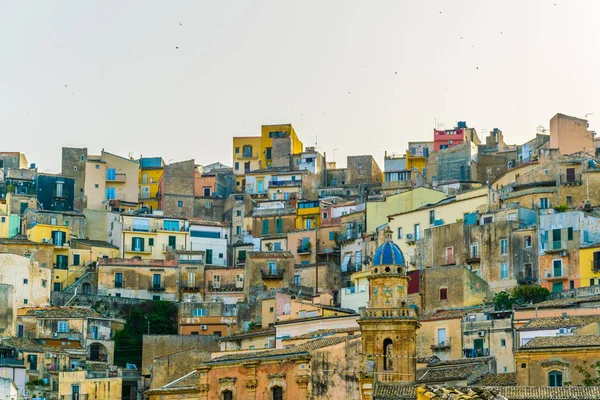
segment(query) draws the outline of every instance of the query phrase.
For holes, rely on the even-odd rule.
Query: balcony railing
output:
[[[261,270],[262,279],[282,279],[285,271],[285,269],[278,269],[274,270],[269,269],[265,269]]]
[[[184,282],[186,283],[182,283],[181,286],[183,289],[196,290],[200,290],[201,288],[201,284],[197,282]]]
[[[431,344],[430,348],[434,350],[442,350],[449,349],[451,346],[451,338],[447,338],[443,339],[440,339],[436,340]]]
[[[517,283],[520,284],[530,284],[536,282],[537,282],[537,278],[533,276],[519,276],[517,280]]]
[[[549,243],[550,245],[548,249],[545,249],[545,252],[558,252],[567,250],[567,241],[565,240],[555,240],[557,241],[552,241]]]
[[[389,318],[414,319],[416,318],[416,314],[413,309],[405,308],[361,308],[360,311],[361,319],[372,318],[382,319]]]
[[[580,173],[571,175],[565,174],[561,174],[560,177],[560,184],[563,185],[581,185],[582,183],[582,175],[583,174]]]
[[[71,395],[62,395],[60,396],[60,400],[88,400],[88,394],[75,394]]]
[[[246,263],[246,258],[237,258],[236,260],[236,264],[241,265]]]
[[[115,177],[109,176],[107,174],[106,181],[111,182],[126,182],[126,174],[122,173],[117,173],[113,176]]]
[[[257,159],[258,157],[258,153],[246,152],[242,152],[241,154],[240,152],[237,158],[240,159]]]
[[[55,339],[68,340],[82,340],[83,336],[80,332],[53,332],[51,338]]]
[[[275,181],[271,180],[269,184],[269,187],[274,187],[293,186],[301,186],[303,181],[299,180],[289,180]]]
[[[24,361],[23,359],[9,358],[0,358],[0,365],[24,365]]]
[[[124,251],[126,252],[144,254],[151,254],[152,252],[153,246],[146,246],[142,247],[129,245],[125,245],[124,247]]]
[[[480,261],[480,257],[478,253],[471,253],[466,260],[466,263],[479,263]]]
[[[162,249],[163,247],[163,252],[165,252],[168,250],[185,250],[185,245],[179,245],[171,246],[167,244],[163,244]]]
[[[239,285],[233,284],[220,284],[216,285],[213,283],[209,283],[208,287],[209,291],[220,292],[229,292],[227,291],[234,292],[243,291],[243,283]]]
[[[311,247],[307,246],[303,247],[298,247],[297,249],[297,253],[300,255],[307,254],[311,254],[312,252],[312,251]]]
[[[165,291],[165,284],[161,282],[162,283],[150,283],[148,289],[148,291],[153,291],[157,292],[160,291]]]

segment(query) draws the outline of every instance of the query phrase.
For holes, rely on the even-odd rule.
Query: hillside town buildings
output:
[[[232,159],[203,165],[193,159],[166,161],[158,154],[136,158],[103,151],[94,156],[85,148],[63,148],[60,174],[44,174],[20,152],[0,152],[0,390],[20,399],[247,399],[437,399],[438,386],[466,386],[474,392],[509,399],[600,399],[600,387],[585,372],[600,353],[600,164],[597,141],[586,120],[557,113],[550,121],[550,134],[533,133],[521,143],[507,144],[502,129],[494,128],[480,138],[475,128],[460,120],[453,129],[435,129],[430,140],[396,144],[403,152],[385,149],[384,161],[367,154],[348,155],[345,166],[338,166],[316,147],[306,147],[291,124],[263,125],[255,136],[232,137]],[[166,327],[148,314],[150,305],[170,310]]]

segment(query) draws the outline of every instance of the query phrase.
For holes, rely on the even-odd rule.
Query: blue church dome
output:
[[[398,265],[405,266],[405,259],[402,252],[397,245],[390,241],[387,241],[377,249],[373,258],[372,263],[373,266],[384,265]]]

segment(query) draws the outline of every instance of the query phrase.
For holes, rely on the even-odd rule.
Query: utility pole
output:
[[[150,335],[150,321],[148,321],[148,335]]]

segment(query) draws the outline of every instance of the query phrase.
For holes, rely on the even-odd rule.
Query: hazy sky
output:
[[[479,131],[499,127],[509,143],[521,143],[535,135],[537,125],[549,126],[549,119],[557,112],[583,117],[589,112],[590,128],[600,128],[600,87],[600,1],[447,1],[247,1],[0,1],[0,151],[22,151],[43,171],[59,171],[61,146],[87,147],[92,154],[104,149],[122,155],[162,156],[166,162],[193,158],[200,164],[222,161],[231,165],[231,136],[260,135],[260,124],[292,123],[306,145],[313,145],[317,136],[319,149],[331,159],[334,148],[337,161],[344,165],[346,155],[372,153],[383,168],[383,152],[405,151],[408,140],[431,140],[435,119],[449,128],[462,119]]]

